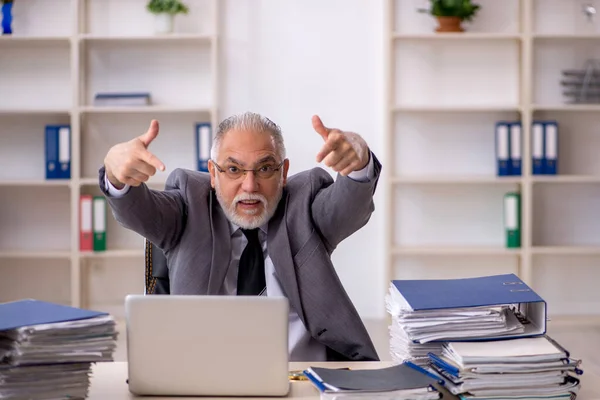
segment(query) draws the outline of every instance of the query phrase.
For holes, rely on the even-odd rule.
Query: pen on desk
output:
[[[293,370],[295,371],[290,371],[288,376],[289,378],[289,380],[304,381],[308,380],[308,378],[304,375],[303,371],[299,370]]]

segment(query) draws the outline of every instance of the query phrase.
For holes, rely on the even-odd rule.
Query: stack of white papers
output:
[[[116,325],[113,317],[108,314],[34,300],[22,301],[0,304],[0,399],[26,399],[31,400],[84,399],[87,395],[92,363],[112,361],[117,339]]]
[[[478,338],[519,334],[525,332],[524,326],[515,315],[510,305],[424,310],[414,310],[404,304],[393,284],[386,299],[386,308],[393,318],[390,327],[390,352],[393,360],[400,362],[408,360],[420,365],[428,363],[427,354],[430,353],[440,356],[443,342],[460,339]]]
[[[577,375],[583,373],[579,368],[580,361],[569,358],[569,353],[548,336],[479,342],[450,342],[444,344],[441,356],[430,355],[433,368],[447,379],[447,386],[450,392],[465,399],[486,399],[494,396],[508,399],[536,397],[568,398],[577,394],[580,387]]]
[[[116,346],[116,337],[115,322],[112,316],[104,315],[87,319],[21,327],[0,332],[0,365],[5,364],[16,366],[37,364],[83,362],[94,362],[113,361],[112,356]]]

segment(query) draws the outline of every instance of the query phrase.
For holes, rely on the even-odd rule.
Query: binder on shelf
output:
[[[543,172],[544,174],[555,175],[557,174],[558,153],[558,125],[556,121],[544,121],[544,161]]]
[[[106,251],[106,199],[102,196],[94,196],[93,201],[93,230],[94,234],[93,239],[93,251]]]
[[[45,144],[46,166],[46,179],[71,179],[71,130],[70,125],[47,125],[45,128]]]
[[[79,212],[80,218],[80,233],[80,251],[93,251],[94,246],[93,221],[92,215],[93,215],[92,205],[93,199],[92,195],[81,194],[80,197],[80,208]]]
[[[509,175],[520,176],[522,175],[522,127],[521,122],[511,122],[509,128],[510,126],[510,139],[509,141],[510,145],[510,168]]]
[[[452,341],[484,341],[542,336],[546,334],[547,306],[546,301],[516,275],[508,274],[450,279],[393,280],[391,285],[394,295],[394,302],[402,305],[403,309],[418,311],[440,312],[485,307],[509,307],[522,324],[524,329],[519,331],[479,336],[473,336],[462,339],[452,339]],[[433,342],[444,342],[448,339],[440,339]]]
[[[196,123],[196,147],[197,169],[199,171],[208,172],[208,161],[210,158],[210,154],[212,143],[212,131],[210,123]]]
[[[534,121],[532,124],[531,142],[532,164],[532,175],[540,175],[544,173],[544,166],[545,162],[544,157],[544,126],[543,122],[539,121]]]
[[[507,248],[517,248],[521,247],[521,211],[520,213],[521,198],[520,193],[514,192],[505,193],[504,200],[504,219],[505,243]]]
[[[495,131],[497,174],[499,176],[506,176],[510,175],[510,145],[509,124],[504,121],[496,122]]]

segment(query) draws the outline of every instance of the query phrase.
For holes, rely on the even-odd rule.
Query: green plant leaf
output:
[[[468,21],[472,20],[480,8],[480,5],[472,3],[471,0],[430,0],[430,7],[428,12],[433,16],[440,17],[458,17],[462,20]],[[423,10],[419,10],[421,13]]]
[[[179,0],[150,0],[147,4],[146,8],[150,12],[155,14],[164,13],[173,15],[181,13],[182,14],[186,14],[189,12],[189,8],[183,3]]]

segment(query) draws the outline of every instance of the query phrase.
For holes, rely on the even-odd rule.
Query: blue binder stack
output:
[[[390,328],[390,351],[393,359],[398,362],[414,362],[443,378],[450,391],[464,400],[484,399],[496,396],[506,399],[539,395],[555,394],[566,398],[579,390],[579,380],[571,374],[579,372],[579,361],[570,359],[569,353],[546,335],[547,303],[518,277],[514,273],[470,278],[438,280],[392,280],[386,299],[386,306],[393,319]],[[551,362],[544,364],[548,357],[552,358]],[[471,364],[468,357],[473,357]],[[519,373],[530,375],[513,375]]]
[[[496,162],[497,176],[522,176],[522,126],[520,121],[498,121],[495,126],[495,144]]]
[[[532,159],[532,175],[556,175],[558,172],[558,122],[554,120],[537,120],[532,123],[531,137]]]
[[[109,314],[76,308],[35,300],[22,300],[0,304],[0,399],[13,398],[39,400],[45,399],[86,398],[89,387],[89,377],[92,363],[112,361],[117,337],[114,320]]]
[[[46,179],[71,179],[71,129],[69,125],[46,125],[45,131]]]

